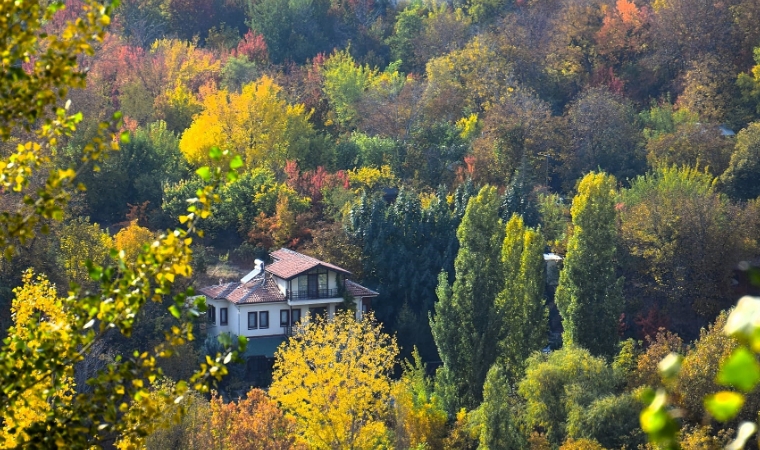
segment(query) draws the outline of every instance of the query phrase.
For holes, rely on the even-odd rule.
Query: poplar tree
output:
[[[516,214],[508,221],[501,252],[503,271],[504,287],[496,299],[496,306],[503,318],[504,335],[499,344],[500,355],[511,376],[520,377],[525,361],[531,353],[546,346],[548,331],[548,312],[545,305],[544,294],[545,280],[543,254],[545,243],[539,231],[526,226],[521,216]]]
[[[472,410],[482,399],[482,391],[487,372],[498,356],[498,341],[502,335],[503,319],[496,308],[495,299],[503,287],[503,276],[501,267],[500,250],[504,237],[504,228],[498,216],[499,199],[495,188],[486,186],[474,197],[470,199],[457,232],[460,248],[454,263],[456,279],[451,287],[444,272],[440,274],[437,292],[439,301],[435,308],[436,315],[431,318],[431,329],[444,366],[440,379],[449,385],[441,389],[453,394],[457,400],[447,405],[450,413],[462,406]]]
[[[593,172],[586,175],[580,182],[571,210],[573,233],[568,243],[568,248],[556,293],[556,303],[562,318],[564,331],[563,338],[565,344],[583,347],[595,355],[611,356],[615,353],[618,340],[618,322],[622,309],[622,277],[617,278],[615,268],[616,244],[617,237],[615,203],[615,177],[606,174]]]

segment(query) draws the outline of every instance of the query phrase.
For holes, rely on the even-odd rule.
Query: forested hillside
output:
[[[714,449],[729,443],[742,420],[756,420],[760,394],[748,392],[741,413],[723,417],[702,400],[728,384],[721,368],[755,338],[735,339],[722,333],[730,310],[740,296],[760,292],[760,3],[756,0],[418,0],[125,0],[114,6],[96,0],[22,1],[0,5],[0,39],[3,79],[0,83],[0,239],[5,257],[0,262],[0,333],[7,338],[0,352],[2,446],[198,448],[598,449],[651,448],[638,416],[662,386],[680,430],[669,448]],[[193,289],[236,279],[283,246],[348,269],[359,283],[377,292],[371,318],[354,324],[347,316],[306,323],[277,354],[271,379],[252,381],[236,340],[205,339],[203,302],[192,303]],[[672,351],[683,356],[678,373],[663,382],[657,364]],[[550,253],[562,256],[560,273],[552,273],[543,258]],[[324,405],[308,397],[318,391]]]

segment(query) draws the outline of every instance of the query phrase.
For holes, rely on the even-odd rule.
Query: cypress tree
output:
[[[545,273],[543,257],[544,241],[538,230],[526,227],[522,217],[514,214],[507,224],[501,255],[503,269],[504,287],[496,299],[496,304],[504,321],[502,338],[499,343],[500,357],[511,376],[518,380],[522,373],[524,362],[532,352],[539,350],[546,345],[548,333],[548,312],[544,301]]]
[[[440,274],[437,292],[439,301],[435,307],[436,315],[431,318],[431,329],[447,374],[444,378],[455,385],[445,389],[456,393],[458,404],[448,404],[450,413],[461,407],[472,409],[482,401],[482,391],[487,372],[498,356],[498,342],[502,334],[503,320],[495,305],[495,299],[503,286],[503,276],[501,268],[500,251],[504,236],[504,228],[498,216],[499,199],[495,188],[487,186],[468,202],[462,221],[457,231],[460,247],[454,263],[456,276],[453,286],[449,286],[448,280],[444,273]]]
[[[564,330],[563,339],[565,344],[583,347],[598,356],[611,356],[615,353],[618,340],[618,322],[622,309],[622,277],[617,278],[615,266],[617,232],[615,205],[615,178],[606,174],[591,172],[581,180],[571,210],[573,234],[569,240],[567,252],[556,293],[556,303],[562,317]]]

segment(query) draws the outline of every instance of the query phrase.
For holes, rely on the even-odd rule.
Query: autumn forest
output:
[[[0,448],[292,449],[715,449],[758,445],[753,434],[760,405],[760,299],[760,282],[760,2],[752,0],[202,0],[22,0],[0,2],[0,243],[4,256],[0,263]],[[250,359],[254,339],[207,335],[209,313],[199,288],[237,280],[283,246],[346,269],[354,280],[378,293],[369,312],[357,321],[349,304],[329,318],[305,317],[271,358]]]

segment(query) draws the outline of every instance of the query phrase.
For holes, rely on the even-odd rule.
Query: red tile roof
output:
[[[345,284],[346,290],[351,296],[356,297],[374,297],[379,295],[379,293],[370,289],[360,285],[350,280],[345,280]]]
[[[279,289],[276,283],[270,276],[266,278],[262,275],[256,277],[247,283],[234,282],[221,285],[217,285],[201,288],[200,292],[210,298],[217,300],[226,300],[235,304],[269,303],[270,302],[284,302],[286,299]]]
[[[317,259],[285,248],[280,249],[270,254],[274,261],[273,263],[265,267],[265,271],[285,280],[291,279],[303,273],[320,266],[329,269],[346,274],[350,274],[350,272],[340,267],[321,261]]]

